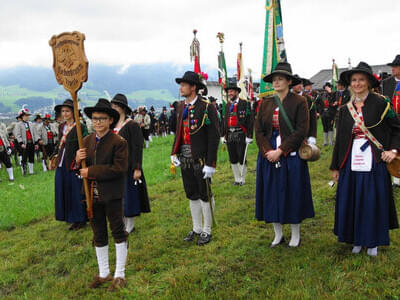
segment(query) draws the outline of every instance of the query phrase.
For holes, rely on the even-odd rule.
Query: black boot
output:
[[[201,246],[206,244],[210,242],[211,240],[211,234],[205,233],[207,232],[202,232],[199,237],[197,243],[197,245]]]
[[[200,233],[197,233],[192,230],[193,231],[190,231],[186,237],[185,236],[184,241],[189,242],[193,241],[195,237],[200,235]]]

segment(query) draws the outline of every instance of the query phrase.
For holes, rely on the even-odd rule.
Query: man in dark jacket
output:
[[[125,176],[127,171],[128,151],[127,142],[121,136],[114,134],[111,130],[119,120],[119,113],[115,110],[111,108],[111,104],[105,99],[99,99],[98,103],[93,107],[86,107],[84,110],[86,114],[92,121],[94,133],[84,138],[83,143],[85,147],[77,151],[76,160],[76,165],[79,165],[85,158],[87,163],[87,168],[80,168],[80,176],[88,179],[90,183],[90,190],[93,201],[93,217],[91,221],[91,225],[94,233],[94,242],[99,269],[99,275],[95,277],[90,287],[95,289],[107,281],[113,281],[108,290],[112,291],[118,288],[122,288],[126,285],[125,274],[125,268],[127,253],[127,234],[123,220],[123,208],[122,199],[124,195],[125,187]],[[107,221],[108,219],[115,242],[116,252],[116,269],[113,279],[110,273],[108,261],[108,244]]]
[[[298,95],[305,97],[307,101],[309,113],[309,121],[310,121],[308,134],[307,135],[307,142],[310,144],[316,144],[317,132],[317,123],[316,108],[312,98],[304,91],[304,82],[308,85],[312,85],[312,81],[311,83],[308,79],[301,78],[296,74],[293,76],[297,78],[302,81],[298,84],[291,87],[292,92]]]
[[[386,64],[392,67],[392,76],[382,81],[382,91],[383,95],[387,97],[391,100],[393,109],[399,118],[400,116],[400,55],[397,55],[392,63]],[[393,179],[393,185],[399,188],[400,184],[400,179],[395,177]]]
[[[180,85],[180,90],[181,96],[185,97],[185,100],[180,102],[177,107],[177,128],[171,154],[171,162],[177,166],[181,166],[182,179],[186,195],[189,200],[193,224],[193,228],[189,233],[184,240],[189,242],[198,237],[197,244],[202,245],[207,244],[211,239],[211,229],[213,214],[213,198],[210,186],[212,176],[215,172],[219,140],[218,121],[217,113],[215,107],[199,95],[199,90],[205,87],[200,81],[199,75],[191,71],[187,71],[182,78],[176,78],[176,82]],[[202,215],[204,219],[204,224],[202,224]]]
[[[225,130],[222,142],[227,144],[229,157],[235,180],[233,184],[242,186],[245,182],[247,170],[245,159],[246,146],[252,142],[253,130],[253,118],[251,112],[251,104],[246,100],[238,98],[241,90],[238,86],[235,78],[230,80],[226,88],[225,89],[228,95],[228,102],[226,103],[225,110],[224,126]]]

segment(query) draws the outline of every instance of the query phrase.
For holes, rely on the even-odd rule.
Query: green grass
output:
[[[0,170],[0,188],[8,194],[0,199],[0,275],[0,298],[11,299],[240,299],[356,299],[375,298],[398,299],[400,294],[400,238],[398,230],[391,231],[391,247],[381,247],[377,258],[369,258],[365,252],[357,256],[351,254],[351,246],[338,243],[332,232],[333,225],[335,188],[330,188],[327,183],[331,177],[329,169],[330,150],[324,147],[320,161],[309,164],[311,176],[316,217],[302,223],[302,246],[297,249],[288,249],[284,247],[268,248],[273,236],[272,226],[255,220],[255,172],[257,148],[253,142],[249,150],[249,169],[246,186],[240,187],[232,186],[232,175],[226,153],[220,149],[213,189],[216,199],[216,211],[217,227],[213,228],[213,239],[211,243],[203,247],[181,241],[191,227],[191,217],[180,177],[169,174],[169,160],[172,138],[155,138],[149,149],[144,149],[144,168],[151,200],[152,212],[136,219],[137,230],[131,235],[126,272],[129,287],[113,295],[106,292],[106,287],[95,290],[87,289],[88,283],[97,272],[97,264],[94,250],[91,245],[92,232],[89,228],[78,232],[67,231],[67,224],[54,221],[53,173],[42,174],[37,164],[36,169],[39,174],[22,178],[18,173],[14,185],[7,185],[5,170]],[[110,265],[113,271],[115,263],[114,246],[111,244]],[[284,226],[285,235],[290,237],[290,227]],[[396,203],[399,208],[399,191],[396,191]],[[22,191],[18,184],[25,184]]]

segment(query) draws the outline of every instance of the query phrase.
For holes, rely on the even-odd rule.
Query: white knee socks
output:
[[[239,174],[241,174],[241,175],[240,179],[241,178],[240,182],[243,184],[245,184],[245,182],[247,171],[247,166],[245,165],[239,164]],[[243,170],[243,172],[241,171]],[[242,175],[241,173],[242,172]]]
[[[299,245],[300,239],[300,224],[291,224],[291,239],[289,243],[289,246],[293,247],[297,247]]]
[[[108,256],[108,245],[107,245],[103,247],[95,247],[99,270],[99,277],[104,278],[105,278],[110,274]]]
[[[204,221],[203,230],[201,231],[206,232],[206,233],[211,235],[212,216],[212,214],[210,204],[209,202],[205,202],[201,200],[201,205]]]
[[[125,217],[125,228],[126,232],[130,233],[134,228],[135,227],[134,224],[134,217]]]
[[[125,278],[125,268],[127,256],[128,249],[127,248],[127,241],[118,244],[115,244],[116,250],[116,267],[115,271],[114,278],[120,277],[121,278]]]
[[[378,252],[378,247],[373,247],[375,248],[368,248],[367,250],[367,254],[370,256],[377,256]]]
[[[32,163],[28,163],[29,170],[29,174],[33,174],[33,170],[34,164]]]
[[[231,164],[231,167],[234,175],[235,181],[235,182],[239,183],[241,180],[239,167],[239,163],[235,163],[237,164]]]
[[[7,168],[8,176],[9,174],[9,179],[10,181],[14,180],[13,172],[13,168],[11,167],[12,168]]]
[[[199,234],[200,233],[202,232],[202,202],[199,198],[199,200],[189,200],[190,204],[190,208],[192,217],[193,227],[193,231]]]
[[[46,161],[44,160],[42,160],[42,164],[43,172],[46,172],[47,170]]]
[[[281,241],[283,235],[283,231],[282,228],[283,228],[282,224],[278,223],[272,223],[274,229],[275,235],[275,237],[272,243],[273,244],[279,244]]]

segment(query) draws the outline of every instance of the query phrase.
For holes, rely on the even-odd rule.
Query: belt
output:
[[[243,130],[239,127],[229,127],[228,130],[230,132],[236,132],[241,131]]]

